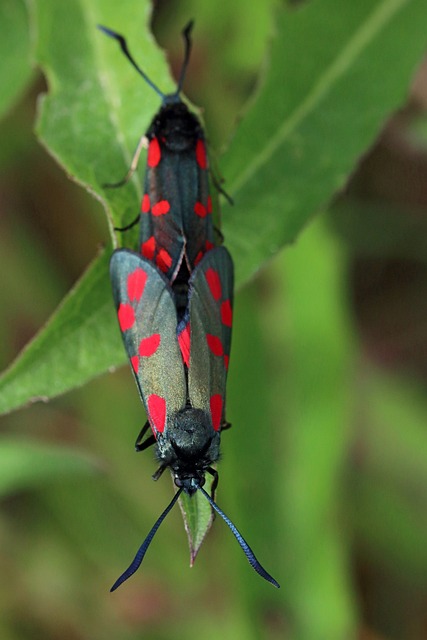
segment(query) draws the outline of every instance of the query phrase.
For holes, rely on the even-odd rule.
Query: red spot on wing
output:
[[[151,357],[157,350],[161,342],[161,338],[160,334],[153,334],[148,337],[141,340],[138,351],[140,356],[147,357]]]
[[[232,309],[231,304],[229,299],[228,299],[223,302],[222,302],[220,310],[222,323],[226,326],[231,327],[232,325]]]
[[[205,251],[207,252],[212,249],[214,248],[214,244],[208,240],[206,240],[205,245]]]
[[[212,420],[213,427],[215,431],[219,431],[221,425],[223,409],[223,400],[221,394],[217,394],[210,397],[210,405]]]
[[[184,362],[187,367],[189,367],[190,357],[190,338],[191,336],[190,323],[187,323],[183,330],[179,333],[178,337],[178,341],[182,357]]]
[[[147,405],[150,422],[156,431],[161,433],[164,431],[166,418],[166,402],[164,398],[155,394],[151,394],[147,400]]]
[[[207,213],[207,209],[206,208],[201,202],[197,201],[194,206],[194,211],[196,215],[203,218],[206,217]]]
[[[210,195],[209,195],[207,199],[207,213],[210,214],[212,213],[212,199]]]
[[[221,297],[222,291],[220,279],[218,272],[212,268],[208,268],[206,272],[205,277],[212,295],[217,302]]]
[[[155,240],[154,236],[151,236],[150,238],[141,245],[141,252],[143,256],[150,260],[154,259],[155,249]]]
[[[199,251],[194,261],[195,267],[198,264],[203,257],[204,253],[201,251]]]
[[[156,259],[156,263],[159,269],[164,273],[168,271],[172,264],[172,258],[168,252],[164,249],[162,247],[158,253]]]
[[[130,359],[132,367],[136,375],[137,373],[138,375],[139,363],[139,356],[135,355],[137,356],[132,356]]]
[[[221,356],[225,353],[224,352],[223,346],[221,341],[218,337],[211,334],[206,334],[206,338],[208,346],[212,353],[217,356]]]
[[[147,159],[147,163],[149,167],[155,167],[159,164],[161,157],[161,151],[159,142],[157,138],[153,138],[150,142],[149,145]]]
[[[229,355],[224,355],[224,364],[226,371],[228,371],[229,365]]]
[[[141,208],[142,213],[148,213],[150,210],[150,199],[148,194],[144,194],[142,201]]]
[[[198,164],[201,169],[206,169],[207,167],[207,161],[206,150],[204,142],[202,139],[198,139],[196,145],[196,159]]]
[[[153,216],[159,216],[164,215],[168,213],[170,209],[170,205],[168,201],[166,200],[162,200],[152,206],[152,211],[151,211]]]
[[[147,278],[147,274],[145,272],[142,268],[138,268],[128,276],[127,288],[128,290],[128,296],[129,300],[134,301],[139,301],[143,294]]]
[[[135,315],[133,307],[129,304],[125,304],[121,303],[118,309],[118,318],[121,331],[123,332],[131,328],[135,321]]]

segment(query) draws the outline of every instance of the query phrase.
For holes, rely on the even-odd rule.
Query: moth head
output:
[[[165,461],[173,472],[176,486],[184,488],[185,492],[191,495],[196,491],[198,486],[202,486],[205,481],[204,476],[207,468],[219,459],[219,452],[220,436],[213,428],[210,415],[201,409],[188,407],[177,413],[168,431],[168,452],[169,460]]]
[[[147,133],[148,137],[156,136],[164,147],[175,153],[181,153],[187,150],[194,148],[197,140],[202,134],[201,126],[196,116],[192,113],[182,101],[164,104],[155,116]]]

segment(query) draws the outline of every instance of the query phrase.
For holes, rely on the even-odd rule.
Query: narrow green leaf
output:
[[[350,436],[353,344],[347,313],[345,286],[345,257],[322,221],[317,219],[306,231],[296,247],[288,251],[277,264],[275,280],[282,292],[274,318],[279,343],[285,323],[287,328],[285,342],[272,345],[276,353],[287,352],[286,369],[273,380],[277,418],[274,424],[279,441],[275,450],[282,452],[278,486],[278,502],[281,506],[281,523],[278,530],[285,532],[281,543],[286,552],[282,557],[284,574],[292,577],[292,588],[286,595],[295,625],[295,637],[322,637],[330,639],[353,638],[356,628],[354,605],[348,578],[348,558],[349,546],[340,518],[341,490],[347,459]]]
[[[192,566],[203,542],[212,525],[214,518],[213,512],[206,498],[198,491],[193,496],[189,496],[183,493],[179,499],[179,503],[183,518],[188,540],[190,552],[190,566]],[[213,479],[207,474],[204,489],[210,494]]]
[[[298,10],[278,13],[274,40],[266,74],[256,101],[241,123],[222,164],[222,171],[227,179],[227,189],[236,201],[233,208],[225,203],[223,209],[223,231],[232,255],[237,258],[237,283],[246,280],[285,244],[293,241],[306,223],[344,184],[360,157],[373,142],[387,118],[405,100],[410,80],[427,47],[427,33],[425,26],[427,11],[425,0],[312,0]]]
[[[0,440],[0,496],[3,497],[19,491],[33,489],[62,477],[93,473],[99,469],[99,464],[94,458],[79,451],[74,451],[68,448],[38,443],[22,439],[14,439],[3,436]]]
[[[70,292],[61,305],[42,330],[27,346],[17,359],[3,374],[0,380],[0,413],[8,412],[28,402],[47,400],[79,385],[102,372],[125,361],[125,355],[117,326],[109,283],[106,276],[108,269],[109,251],[104,251]]]

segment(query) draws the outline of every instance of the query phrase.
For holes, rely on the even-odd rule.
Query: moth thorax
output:
[[[189,407],[182,410],[176,414],[174,424],[170,434],[174,449],[180,459],[190,459],[199,458],[207,453],[209,449],[214,436],[215,436],[210,415],[201,409],[197,409]]]
[[[190,112],[185,104],[181,102],[179,103],[163,105],[159,112],[156,115],[147,133],[148,137],[157,137],[162,145],[174,153],[180,153],[194,148],[198,138],[203,136],[199,122],[195,115]]]

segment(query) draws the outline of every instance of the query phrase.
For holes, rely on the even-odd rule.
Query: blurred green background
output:
[[[135,89],[143,97],[150,91],[124,62],[114,42],[99,42],[98,21],[121,32],[127,15],[136,23],[131,50],[149,22],[176,75],[183,57],[179,31],[191,16],[195,18],[194,51],[185,86],[186,95],[202,109],[211,144],[236,205],[222,208],[225,242],[232,250],[239,278],[227,403],[232,429],[223,434],[217,499],[282,587],[278,592],[252,572],[227,528],[217,518],[191,571],[181,516],[178,509],[163,523],[138,574],[112,596],[108,591],[173,493],[169,478],[151,482],[155,464],[149,453],[133,454],[133,443],[145,417],[128,367],[93,378],[123,358],[117,329],[110,331],[104,307],[86,312],[77,284],[64,324],[47,325],[45,343],[36,341],[0,385],[4,413],[28,403],[41,377],[47,398],[90,381],[47,404],[40,402],[3,416],[0,443],[0,636],[5,639],[266,638],[346,640],[352,638],[421,640],[427,637],[427,209],[427,66],[421,61],[427,46],[427,6],[416,0],[361,1],[356,8],[348,1],[262,2],[163,1],[155,3],[151,19],[146,2],[72,2],[0,0],[2,81],[0,162],[1,360],[6,368],[45,323],[101,249],[111,252],[111,237],[102,206],[86,190],[72,182],[33,135],[38,96],[47,90],[46,79],[34,63],[52,72],[50,88],[58,91],[74,73],[81,91],[76,100],[39,116],[38,134],[70,175],[101,194],[91,171],[109,180],[123,176],[126,158],[115,159],[116,149],[130,152],[158,106],[157,96],[148,95],[149,106],[123,100],[117,109],[132,109],[126,143],[105,130],[114,117],[89,101],[92,70],[85,61],[86,49],[101,47],[122,85],[109,95],[113,101]],[[107,194],[108,221],[128,213],[138,194]],[[167,79],[160,59],[139,53],[138,60],[162,88]],[[260,85],[259,109],[242,115],[248,99]],[[290,167],[274,157],[278,145]],[[61,342],[71,326],[78,338]],[[100,270],[103,291],[108,289],[106,270]],[[148,120],[137,121],[138,108],[148,113]],[[332,46],[347,53],[332,60]],[[144,51],[157,51],[155,42],[146,41]],[[61,116],[70,121],[70,143]],[[75,112],[91,103],[89,116]],[[295,114],[286,121],[281,107]],[[89,315],[93,333],[83,328]],[[353,76],[345,71],[355,59]]]

